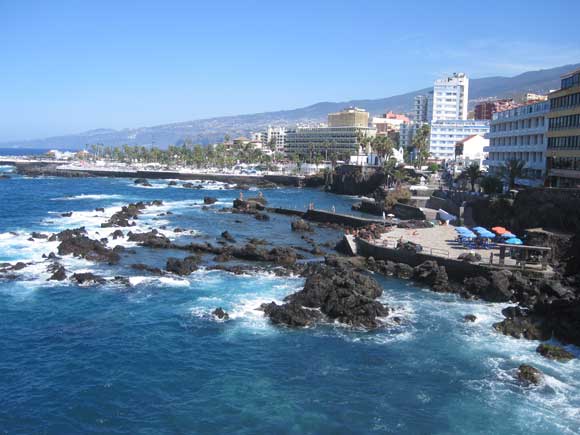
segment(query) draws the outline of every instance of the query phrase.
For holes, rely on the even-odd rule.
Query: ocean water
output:
[[[133,185],[132,180],[35,178],[14,177],[0,181],[0,262],[31,261],[15,281],[0,281],[0,433],[13,434],[369,434],[576,434],[580,432],[580,363],[576,360],[564,364],[546,360],[535,353],[536,342],[512,339],[494,333],[490,325],[501,318],[502,305],[460,300],[453,296],[436,294],[406,281],[377,277],[385,290],[383,298],[403,321],[378,331],[364,332],[337,325],[295,330],[271,325],[255,308],[263,302],[280,301],[304,283],[299,277],[279,277],[265,273],[237,276],[224,272],[200,270],[188,277],[156,277],[126,269],[129,263],[162,264],[167,253],[136,247],[115,268],[65,257],[63,264],[71,271],[92,271],[108,278],[118,275],[130,276],[131,287],[111,283],[96,287],[80,287],[67,283],[50,282],[41,255],[55,250],[56,243],[27,240],[30,231],[53,231],[85,225],[92,236],[106,236],[110,230],[98,226],[124,203],[140,200],[164,199],[164,206],[147,209],[136,230],[146,231],[150,226],[167,225],[167,236],[212,241],[227,228],[240,243],[252,236],[287,245],[308,247],[298,235],[289,232],[290,217],[273,215],[270,222],[258,222],[249,216],[218,213],[219,208],[230,205],[239,192],[220,189],[220,183],[205,183],[202,191],[167,186],[165,181],[154,181],[152,189]],[[347,211],[355,200],[306,189],[276,189],[263,192],[271,204],[304,209],[311,200],[319,207]],[[523,363],[533,364],[546,374],[546,383],[536,388],[524,388],[512,380],[516,368]],[[315,237],[321,242],[337,240],[338,234],[330,229],[317,228]],[[216,321],[210,314],[219,305],[231,314],[230,321]],[[207,194],[220,199],[210,211],[203,211],[199,202]],[[479,319],[474,323],[463,323],[462,316],[472,313]],[[174,234],[174,227],[187,229],[186,235]],[[59,215],[73,210],[69,219]],[[578,348],[567,347],[579,357]],[[104,206],[105,213],[93,211]]]

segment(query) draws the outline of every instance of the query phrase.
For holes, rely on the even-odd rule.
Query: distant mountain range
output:
[[[118,130],[106,129],[97,129],[78,134],[15,142],[0,143],[0,148],[9,147],[79,149],[88,144],[100,143],[113,146],[125,144],[134,145],[150,145],[153,141],[157,146],[164,147],[170,144],[180,144],[188,137],[195,143],[207,144],[222,140],[226,133],[231,137],[246,136],[251,132],[263,129],[269,125],[278,126],[290,126],[295,124],[325,121],[328,113],[340,110],[348,105],[364,108],[375,116],[390,110],[397,112],[407,112],[412,110],[414,97],[419,94],[428,92],[431,87],[403,94],[380,99],[356,100],[341,102],[321,102],[299,109],[203,119],[157,126]],[[505,98],[528,92],[541,94],[560,87],[560,75],[580,67],[580,63],[543,70],[527,72],[513,77],[490,77],[470,80],[469,98],[471,104],[479,100],[491,98]]]

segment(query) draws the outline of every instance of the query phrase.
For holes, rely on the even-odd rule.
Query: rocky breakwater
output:
[[[340,263],[330,264],[313,265],[304,272],[307,278],[303,289],[286,297],[283,304],[279,305],[275,303],[265,304],[260,307],[273,323],[296,327],[303,327],[336,321],[354,327],[373,329],[384,325],[383,318],[389,314],[390,309],[377,300],[382,294],[382,288],[373,278],[356,270],[352,267]]]
[[[163,205],[163,201],[157,200],[148,202],[139,202],[130,204],[126,206],[123,206],[121,210],[113,214],[107,222],[101,224],[101,228],[122,227],[135,226],[134,219],[135,221],[145,208],[152,206],[159,206]]]
[[[105,241],[94,240],[89,238],[84,228],[69,230],[65,230],[50,237],[48,241],[60,241],[57,250],[59,255],[71,255],[91,261],[113,264],[117,264],[120,259],[119,253],[123,250],[122,246],[111,249],[107,247]]]

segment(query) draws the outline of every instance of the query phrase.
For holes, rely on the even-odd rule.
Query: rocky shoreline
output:
[[[128,277],[118,276],[108,280],[89,272],[80,273],[68,271],[59,261],[63,256],[72,256],[103,264],[115,265],[135,252],[120,245],[113,246],[116,239],[124,239],[146,248],[169,251],[164,269],[134,262],[127,266],[132,270],[138,270],[156,276],[170,275],[185,276],[192,274],[201,267],[238,274],[251,273],[262,270],[270,271],[280,275],[298,275],[306,278],[303,289],[286,297],[281,305],[274,302],[257,307],[274,324],[292,327],[307,327],[338,322],[347,326],[369,330],[388,326],[387,318],[397,312],[377,299],[382,296],[382,289],[371,274],[376,273],[391,277],[413,280],[437,292],[457,294],[462,297],[512,304],[502,311],[506,319],[493,325],[497,332],[517,338],[546,341],[554,338],[565,344],[580,346],[580,303],[577,273],[572,275],[565,270],[574,272],[576,241],[571,251],[566,253],[568,261],[561,263],[564,271],[553,279],[535,279],[503,270],[490,271],[486,274],[467,277],[461,282],[450,279],[445,268],[434,261],[426,261],[415,267],[405,264],[359,257],[344,257],[326,252],[307,235],[316,230],[311,224],[297,218],[289,224],[288,230],[300,233],[302,239],[311,245],[312,249],[308,252],[289,246],[268,246],[264,241],[255,239],[240,243],[225,229],[215,244],[208,242],[176,243],[154,228],[143,233],[131,230],[145,209],[163,205],[162,201],[132,203],[124,206],[101,224],[102,228],[116,228],[107,238],[91,239],[84,228],[68,229],[51,235],[32,233],[31,240],[59,241],[56,253],[51,253],[44,259],[50,280],[63,281],[68,280],[81,286],[100,285],[110,282],[126,286],[130,285]],[[260,221],[269,220],[266,198],[260,197],[234,200],[231,208],[223,208],[218,212],[249,215]],[[4,279],[18,279],[18,272],[28,267],[31,263],[0,264],[0,276]],[[547,348],[543,345],[539,354],[565,362],[570,356],[559,347]],[[228,314],[218,307],[216,317],[227,321]],[[210,196],[202,200],[207,206],[216,203]],[[324,261],[302,261],[324,256]],[[185,256],[175,256],[174,252],[184,252]],[[176,228],[175,234],[185,230]],[[466,321],[475,320],[467,315]]]

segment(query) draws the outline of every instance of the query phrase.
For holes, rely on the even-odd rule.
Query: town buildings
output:
[[[483,120],[469,120],[457,119],[455,120],[434,120],[431,122],[430,145],[429,151],[432,158],[439,160],[447,160],[454,159],[455,155],[455,147],[456,143],[471,135],[478,135],[485,136],[489,131],[489,121]]]
[[[269,126],[266,130],[260,133],[259,134],[259,140],[265,148],[272,147],[272,151],[283,152],[285,147],[286,127],[273,127]]]
[[[369,124],[369,114],[366,110],[355,107],[349,107],[339,112],[328,114],[328,128],[341,127],[354,127],[367,128]]]
[[[580,69],[562,76],[561,89],[549,95],[550,106],[549,119],[547,155],[547,167],[550,186],[559,187],[580,187]]]
[[[522,185],[537,186],[542,185],[545,176],[547,140],[549,103],[545,100],[537,103],[529,104],[494,114],[491,123],[489,135],[489,146],[484,149],[488,154],[488,158],[483,163],[488,166],[488,172],[493,175],[501,176],[507,160],[520,160],[525,162],[524,173],[524,178],[517,179],[516,183]]]
[[[500,100],[483,101],[476,104],[474,110],[474,119],[479,120],[491,120],[494,113],[503,111],[511,109],[516,107],[519,105],[512,99],[498,99]]]
[[[392,133],[398,133],[402,124],[405,123],[410,123],[410,119],[406,116],[401,114],[397,114],[392,112],[388,112],[378,117],[373,117],[371,123],[373,127],[377,130],[377,134],[381,135],[388,135]]]
[[[449,120],[466,120],[468,112],[468,101],[469,79],[464,73],[456,73],[446,78],[436,80],[434,84],[433,95],[433,110],[432,121]]]
[[[483,167],[483,162],[486,156],[484,149],[489,145],[489,140],[480,134],[473,134],[462,139],[455,144],[455,155],[454,160],[448,162],[447,168],[451,173],[456,174],[461,172],[474,163],[479,167]]]
[[[431,121],[433,113],[433,90],[427,94],[415,96],[414,101],[414,121],[417,123],[428,123]]]
[[[467,120],[468,110],[469,78],[463,73],[455,73],[451,76],[434,81],[433,98],[433,117],[431,121],[431,131],[429,145],[430,157],[439,160],[452,160],[455,156],[455,144],[469,136],[478,134],[484,136],[489,130],[489,124],[487,120]]]
[[[297,127],[286,132],[285,150],[287,154],[311,157],[316,155],[321,156],[326,160],[333,158],[346,158],[354,154],[362,154],[361,145],[361,139],[376,136],[376,129],[368,125],[369,114],[362,109],[354,108],[348,108],[340,112],[328,114],[328,127]]]

